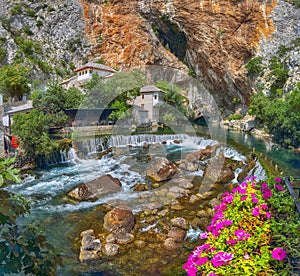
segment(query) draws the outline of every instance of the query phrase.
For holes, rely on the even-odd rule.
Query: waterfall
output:
[[[111,136],[108,141],[108,145],[111,147],[127,146],[128,145],[140,146],[147,142],[149,144],[165,142],[168,144],[172,144],[174,140],[179,140],[182,144],[189,145],[196,145],[200,148],[204,148],[209,145],[213,145],[217,144],[217,141],[196,136],[190,136],[186,134],[166,134],[162,135],[148,134],[138,134],[140,135],[124,136]]]
[[[80,163],[81,163],[80,160],[77,155],[75,150],[72,148],[70,148],[68,152],[64,151],[61,150],[60,152],[60,156],[61,158],[60,163],[68,163],[68,162],[77,164]]]
[[[256,160],[256,164],[254,168],[249,172],[248,176],[255,176],[257,177],[256,180],[259,181],[267,179],[266,171],[264,169],[261,164],[258,160]]]

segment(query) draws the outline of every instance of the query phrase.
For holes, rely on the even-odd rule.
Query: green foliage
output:
[[[42,26],[43,26],[43,22],[40,20],[39,19],[36,23],[36,25],[38,28]]]
[[[76,88],[72,87],[67,90],[64,95],[65,95],[65,101],[64,108],[66,109],[70,109],[79,108],[82,103],[84,96],[80,90]]]
[[[34,160],[38,160],[43,157],[49,158],[52,152],[56,147],[56,143],[52,141],[47,133],[48,129],[49,121],[49,117],[45,115],[42,111],[37,110],[33,110],[27,114],[17,114],[13,116],[12,133],[17,136],[19,140],[22,147],[25,151],[26,156]]]
[[[192,69],[190,68],[188,72],[188,76],[189,75],[194,78],[196,78],[197,77],[196,72]]]
[[[25,8],[25,12],[28,16],[33,17],[35,17],[36,13],[35,14],[35,10],[29,8]]]
[[[29,75],[30,71],[28,68],[24,67],[19,64],[15,64],[11,65],[3,66],[0,69],[0,89],[2,93],[3,94],[7,97],[13,98],[17,100],[21,100],[22,96],[30,91],[30,89],[28,85],[29,83]]]
[[[168,126],[173,125],[176,121],[176,117],[171,113],[164,113],[163,118],[162,116],[163,122],[164,123],[168,125]]]
[[[30,40],[32,39],[27,39],[21,36],[16,36],[14,39],[16,44],[18,45],[20,49],[25,55],[25,56],[30,57],[34,55],[35,53],[38,54],[42,54],[43,50],[42,47],[38,41]]]
[[[0,188],[0,275],[8,275],[12,273],[19,275],[21,274],[40,275],[56,275],[55,271],[58,264],[62,265],[60,256],[53,252],[53,247],[49,244],[48,244],[45,237],[38,233],[37,229],[31,225],[19,227],[17,220],[30,212],[29,201],[18,195],[12,194]],[[20,182],[19,171],[13,167],[14,159],[0,159],[0,168],[1,186],[9,185],[11,183]]]
[[[60,85],[55,82],[50,82],[46,91],[38,94],[34,96],[33,102],[33,106],[39,108],[44,111],[47,116],[47,126],[64,126],[67,121],[67,117],[63,111],[65,108],[65,89]]]
[[[14,165],[15,158],[8,158],[6,159],[0,159],[0,187],[2,187],[7,185],[10,183],[17,183],[21,181],[20,177],[19,176],[20,170],[14,168],[13,163]]]
[[[10,10],[10,14],[13,15],[18,15],[22,13],[22,7],[20,5],[16,5]]]
[[[300,88],[294,90],[283,98],[274,98],[266,96],[261,93],[255,94],[251,97],[251,104],[250,106],[251,114],[256,115],[257,119],[259,119],[273,136],[274,141],[281,144],[285,146],[292,146],[299,147],[300,143]]]
[[[242,119],[243,115],[242,117],[242,114],[233,114],[227,117],[229,118],[226,119],[231,120],[238,120]]]
[[[83,101],[83,106],[91,108],[110,107],[115,106],[119,106],[123,111],[125,106],[129,108],[127,101],[131,100],[138,96],[140,88],[146,84],[145,78],[141,71],[134,70],[129,73],[122,72],[115,74],[111,79],[105,80],[98,75],[99,74],[94,74],[91,80],[84,87],[86,95]],[[116,119],[116,114],[120,114],[117,116],[121,116],[121,112],[112,114]],[[125,104],[121,104],[122,101]]]
[[[168,104],[175,107],[178,111],[185,115],[188,118],[192,117],[192,113],[188,107],[188,103],[189,103],[188,99],[181,94],[182,92],[180,88],[176,85],[168,82],[166,81],[157,81],[155,85],[159,88],[165,92],[164,97],[164,101]]]
[[[3,36],[4,37],[0,37],[0,64],[4,63],[5,60],[7,55],[8,51],[2,47],[6,42],[6,38]]]
[[[66,49],[72,51],[70,52],[75,52],[78,48],[79,47],[80,47],[82,42],[82,38],[80,37],[75,37],[77,38],[72,38],[67,41],[67,45]]]
[[[247,72],[250,77],[255,77],[259,76],[263,73],[264,67],[262,63],[262,57],[256,57],[252,59],[246,64],[246,66]]]
[[[23,27],[22,30],[22,31],[28,35],[33,35],[33,33],[28,25],[27,25]]]

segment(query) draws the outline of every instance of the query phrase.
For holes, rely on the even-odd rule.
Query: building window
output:
[[[81,72],[79,72],[79,76],[81,76]]]
[[[141,107],[144,108],[144,104],[141,104]]]
[[[89,70],[90,74],[92,74],[92,69]]]
[[[142,99],[144,99],[144,94],[142,94]]]
[[[85,70],[85,74],[87,74],[87,70]]]
[[[157,100],[157,95],[154,95],[154,99]]]

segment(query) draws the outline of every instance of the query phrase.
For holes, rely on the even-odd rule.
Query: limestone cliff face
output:
[[[244,65],[253,55],[261,39],[269,36],[274,30],[273,22],[270,18],[273,9],[276,5],[276,1],[253,1],[249,0],[239,1],[220,0],[216,1],[208,0],[155,0],[151,1],[143,0],[117,1],[119,0],[100,1],[79,0],[83,5],[87,24],[86,33],[90,40],[95,46],[92,52],[92,56],[99,56],[111,66],[131,67],[141,65],[157,64],[184,69],[183,62],[196,73],[204,85],[214,96],[219,104],[231,109],[233,97],[239,98],[246,104],[251,91],[250,85],[245,73]]]

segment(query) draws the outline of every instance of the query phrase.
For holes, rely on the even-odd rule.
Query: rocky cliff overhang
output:
[[[190,67],[190,72],[195,73],[207,89],[212,93],[218,104],[228,109],[233,109],[232,98],[241,98],[242,103],[248,103],[248,99],[251,93],[251,89],[244,66],[255,52],[260,40],[269,36],[275,30],[270,15],[277,2],[273,1],[254,1],[246,0],[242,1],[180,0],[155,0],[151,1],[141,0],[120,1],[116,0],[104,1],[97,1],[79,0],[83,4],[86,21],[86,34],[95,46],[92,53],[92,57],[99,56],[106,61],[108,66],[129,67],[152,64],[181,69],[187,71]]]

